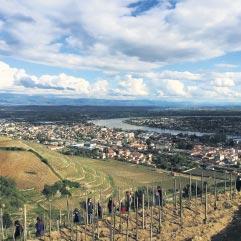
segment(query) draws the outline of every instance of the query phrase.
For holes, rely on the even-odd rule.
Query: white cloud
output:
[[[115,77],[111,75],[111,80],[106,79],[90,80],[80,77],[73,76],[62,73],[54,75],[46,74],[39,76],[29,74],[23,69],[14,68],[5,63],[0,61],[0,91],[20,93],[37,94],[51,94],[64,96],[79,97],[106,98],[130,99],[137,98],[161,98],[168,99],[173,98],[177,99],[202,100],[241,100],[241,72],[212,72],[194,73],[186,71],[181,72],[166,70],[158,73],[150,72],[143,74],[128,74],[130,75],[121,74]]]
[[[106,80],[101,80],[97,81],[93,86],[92,89],[93,95],[97,96],[101,96],[105,97],[109,95],[109,82]]]
[[[0,61],[0,90],[11,91],[15,91],[23,93],[44,94],[68,95],[72,95],[74,97],[98,97],[98,95],[108,95],[108,82],[105,80],[97,81],[92,84],[84,78],[76,77],[68,75],[62,73],[58,75],[43,75],[39,77],[32,75],[27,74],[25,70],[21,69],[12,68],[8,65]]]
[[[237,65],[225,63],[219,63],[214,65],[216,66],[214,67],[221,68],[226,68],[224,69],[231,68],[235,68],[239,66]]]
[[[132,71],[144,72],[152,70],[164,64],[187,61],[193,61],[220,56],[229,52],[241,50],[241,10],[239,1],[221,0],[215,0],[211,1],[205,0],[200,1],[192,0],[178,1],[175,7],[168,6],[167,1],[163,1],[147,11],[135,16],[131,14],[133,10],[127,5],[138,2],[137,0],[117,0],[113,1],[105,0],[83,0],[77,1],[73,0],[57,1],[19,1],[2,1],[0,8],[3,19],[0,23],[0,29],[3,34],[0,40],[0,49],[9,54],[26,60],[58,66],[63,66],[73,68],[83,68],[107,70]]]
[[[175,71],[165,70],[161,72],[150,72],[144,73],[141,75],[147,78],[151,79],[155,81],[159,81],[163,79],[167,79],[184,80],[188,80],[193,81],[200,80],[202,79],[202,75],[198,73],[194,73],[187,71]]]
[[[143,79],[141,78],[135,78],[131,75],[127,75],[125,78],[125,79],[119,81],[118,86],[118,88],[114,90],[114,94],[116,95],[123,96],[147,96],[149,93],[148,87],[146,85]]]
[[[235,86],[234,80],[231,78],[227,78],[223,76],[219,77],[218,77],[214,79],[211,83],[213,85],[217,87],[231,87]]]
[[[8,64],[5,63],[0,61],[0,89],[7,90],[12,89],[14,86],[16,80],[24,75],[25,75],[25,71],[22,69],[11,68]]]
[[[177,80],[166,80],[162,90],[161,89],[161,93],[165,93],[165,95],[170,97],[171,96],[180,97],[190,97],[189,94],[186,89],[184,84],[181,81]]]

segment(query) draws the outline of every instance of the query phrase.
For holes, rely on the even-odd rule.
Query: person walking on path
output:
[[[88,220],[89,224],[91,224],[93,219],[93,213],[94,207],[92,201],[92,200],[90,197],[87,202],[87,208],[86,206],[88,216]]]
[[[80,213],[78,209],[76,207],[73,213],[73,220],[74,224],[79,224],[80,222]]]
[[[239,193],[241,190],[241,177],[240,172],[237,176],[236,183],[236,188]]]
[[[22,238],[23,232],[24,231],[22,225],[21,225],[19,220],[16,220],[14,224],[15,228],[14,235],[14,240],[20,240]]]
[[[37,217],[37,221],[35,225],[36,233],[36,237],[42,237],[44,234],[45,227],[44,229],[44,224],[43,220],[39,217]]]
[[[98,202],[97,207],[97,209],[98,219],[102,219],[103,217],[103,209],[100,203],[101,202]]]
[[[113,199],[110,197],[108,202],[108,206],[107,204],[108,208],[109,214],[112,214],[113,210],[115,206]]]

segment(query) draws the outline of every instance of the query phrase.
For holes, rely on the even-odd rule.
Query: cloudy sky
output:
[[[1,0],[0,9],[0,93],[49,94],[79,98],[84,97],[114,99],[158,99],[225,101],[241,101],[241,0],[235,0],[90,0]]]

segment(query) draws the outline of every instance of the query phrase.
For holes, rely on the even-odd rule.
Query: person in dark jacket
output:
[[[107,204],[108,208],[109,214],[112,214],[113,210],[115,207],[114,200],[113,202],[112,198],[109,198],[108,205]]]
[[[102,219],[103,217],[103,209],[100,203],[101,202],[98,202],[97,207],[97,209],[98,219]]]
[[[132,194],[130,191],[127,191],[126,194],[126,211],[129,212],[132,206],[133,199]]]
[[[120,213],[123,214],[126,212],[126,207],[124,202],[122,200],[120,203]]]
[[[73,213],[73,221],[75,224],[79,224],[80,222],[80,213],[78,209],[76,208]]]
[[[239,193],[241,190],[241,176],[239,173],[236,180],[236,188]]]
[[[163,205],[163,189],[159,186],[158,185],[157,190],[155,195],[156,199],[155,197],[156,201],[156,205],[161,206]]]
[[[36,237],[40,237],[44,235],[44,229],[45,231],[43,220],[39,217],[37,217],[37,221],[35,225],[36,233]]]
[[[22,238],[23,232],[23,228],[19,221],[20,220],[16,220],[14,224],[15,226],[14,239],[16,240],[20,240]]]
[[[88,224],[91,224],[93,219],[93,215],[94,207],[92,201],[92,200],[90,197],[87,202],[87,208],[86,206],[87,211],[86,209],[88,216]]]

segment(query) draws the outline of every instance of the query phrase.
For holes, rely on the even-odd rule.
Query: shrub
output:
[[[51,185],[45,185],[43,190],[42,192],[45,196],[49,198],[49,197],[54,196],[58,191],[62,194],[60,195],[67,195],[71,196],[71,194],[68,190],[67,188],[80,188],[80,184],[77,182],[73,182],[69,180],[65,179],[66,180],[59,181],[50,186]]]
[[[12,221],[11,217],[8,213],[4,213],[3,216],[3,224],[4,228],[8,228],[12,225]]]
[[[21,207],[23,204],[25,200],[21,192],[17,189],[16,184],[12,179],[6,177],[0,176],[0,192],[1,202],[0,204],[4,204],[6,209],[15,210]]]

